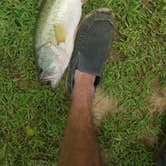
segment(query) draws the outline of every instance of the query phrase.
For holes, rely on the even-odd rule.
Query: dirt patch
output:
[[[99,126],[101,121],[105,116],[109,116],[113,114],[115,114],[123,111],[122,110],[118,105],[117,102],[112,99],[104,93],[104,91],[100,88],[99,87],[96,91],[95,98],[94,97],[93,107],[94,121],[97,126]]]
[[[153,148],[155,145],[157,141],[157,137],[151,134],[148,134],[144,136],[143,141],[144,145],[148,148]]]
[[[153,113],[161,113],[159,114],[166,112],[166,89],[162,88],[161,87],[158,81],[155,81],[153,87],[153,93],[151,97],[149,102],[151,107],[150,111]]]
[[[15,80],[14,78],[15,85],[17,90],[26,90],[30,88],[34,85],[35,82],[33,81],[25,80],[19,79],[21,78],[16,78]]]
[[[81,0],[83,4],[87,3],[89,1],[87,0]]]
[[[143,4],[153,3],[153,0],[141,0]]]
[[[113,49],[112,50],[110,53],[110,55],[108,61],[110,63],[116,63],[120,61],[123,61],[127,59],[127,57],[119,53],[117,50]]]
[[[141,0],[142,5],[148,7],[149,11],[153,12],[154,11],[156,10],[157,5],[155,1],[153,0]],[[163,3],[163,5],[164,5],[164,4]]]

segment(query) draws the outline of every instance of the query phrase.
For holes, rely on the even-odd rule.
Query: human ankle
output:
[[[76,70],[75,74],[75,78],[74,81],[75,79],[75,84],[77,84],[81,86],[83,84],[89,86],[87,85],[91,86],[94,86],[95,76],[91,74],[84,72],[82,72],[78,70]]]
[[[87,98],[91,97],[89,98],[93,97],[95,89],[94,86],[95,76],[94,76],[90,74],[78,71],[76,71],[75,80],[73,92],[73,94],[76,98],[77,95],[79,98]]]

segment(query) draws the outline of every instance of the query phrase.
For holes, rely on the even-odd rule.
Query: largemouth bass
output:
[[[74,44],[75,37],[79,22],[81,18],[82,12],[82,6],[85,0],[45,0],[42,5],[42,6],[37,23],[36,33],[35,38],[35,49],[38,67],[39,73],[39,79],[43,82],[50,83],[52,88],[55,89],[57,85],[64,73],[70,61],[72,55]]]

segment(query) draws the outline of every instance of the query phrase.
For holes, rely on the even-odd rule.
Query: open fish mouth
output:
[[[55,88],[56,88],[58,83],[59,83],[60,79],[59,80],[55,79],[56,73],[55,74],[51,74],[49,75],[48,73],[44,72],[42,72],[39,77],[40,82],[47,85],[50,85],[53,91]]]
[[[47,43],[39,49],[38,50],[37,54],[38,56],[38,69],[39,81],[46,84],[50,84],[52,89],[55,89],[61,78],[63,74],[65,69],[66,69],[67,65],[69,62],[65,60],[69,60],[65,57],[67,57],[67,55],[64,49],[57,46],[51,43]],[[63,57],[65,58],[64,60]]]

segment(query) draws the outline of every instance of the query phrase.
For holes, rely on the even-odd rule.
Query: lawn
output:
[[[166,31],[164,13],[164,0],[89,0],[84,7],[84,15],[95,8],[104,7],[108,7],[113,11],[116,31],[112,52],[112,56],[108,61],[105,67],[103,79],[101,86],[106,94],[117,103],[117,107],[122,108],[120,112],[104,118],[101,122],[97,135],[100,142],[103,157],[108,166],[152,166],[154,156],[160,144],[163,133],[161,129],[161,124],[163,121],[163,117],[161,113],[165,108],[164,104],[166,93],[164,90],[166,87],[166,54],[164,54],[164,34]],[[33,43],[33,35],[36,18],[40,7],[41,0],[0,0],[0,9],[0,80],[0,166],[32,166],[57,165],[61,142],[66,121],[69,104],[68,98],[66,97],[64,87],[65,82],[63,79],[55,92],[52,92],[48,86],[44,86],[39,83],[37,79],[35,60],[32,47]],[[156,102],[160,98],[160,102]]]

